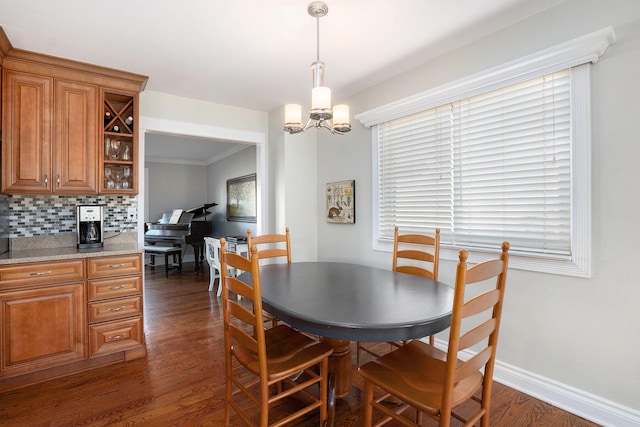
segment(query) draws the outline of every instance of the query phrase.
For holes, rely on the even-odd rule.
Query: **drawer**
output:
[[[117,276],[129,274],[141,274],[142,258],[141,254],[130,254],[132,255],[113,256],[101,258],[87,258],[88,267],[87,269],[89,278],[96,278]]]
[[[141,317],[111,322],[95,325],[91,325],[89,329],[91,356],[96,356],[126,350],[144,345],[143,319]]]
[[[92,323],[118,319],[123,317],[138,316],[142,316],[142,296],[123,298],[101,302],[89,303],[89,322]]]
[[[51,283],[60,283],[72,281],[84,280],[84,261],[82,259],[69,261],[57,261],[19,264],[1,267],[0,270],[0,288],[4,289],[18,286],[44,284]]]
[[[142,294],[142,277],[138,274],[137,276],[113,278],[97,280],[90,280],[88,283],[88,297],[89,301],[99,300],[112,298]]]

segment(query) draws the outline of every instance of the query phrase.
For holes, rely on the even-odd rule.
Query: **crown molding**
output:
[[[580,37],[472,75],[362,113],[355,116],[364,126],[369,127],[462,99],[470,97],[547,74],[590,62],[595,64],[611,44],[616,42],[616,36],[612,27],[608,27]]]
[[[0,63],[3,58],[9,53],[9,51],[13,49],[13,47],[11,43],[2,26],[0,26]]]

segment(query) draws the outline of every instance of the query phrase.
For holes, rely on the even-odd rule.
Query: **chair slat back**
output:
[[[451,323],[443,395],[443,407],[447,407],[452,400],[453,389],[455,384],[484,368],[483,389],[483,394],[491,392],[492,379],[497,343],[508,265],[508,255],[509,243],[503,242],[500,258],[487,261],[468,268],[467,263],[468,254],[466,250],[461,250],[459,254],[459,262],[457,268],[454,300]],[[495,282],[492,288],[473,297],[465,299],[465,295],[471,284],[485,284],[489,282]],[[458,353],[480,343],[484,343],[481,348],[473,348],[478,351],[474,356],[464,362],[460,362]],[[464,330],[462,330],[464,318]]]
[[[440,237],[440,228],[436,229],[435,236],[431,236],[419,234],[399,234],[399,226],[394,227],[394,248],[392,270],[395,271],[427,278],[437,280],[438,276]]]
[[[220,271],[220,255],[219,257],[220,249],[220,240],[212,237],[204,237],[205,245],[205,254],[207,261],[211,265],[213,265],[216,270]]]
[[[257,253],[260,260],[278,261],[275,258],[285,258],[287,263],[291,263],[291,258],[290,237],[289,228],[286,228],[285,234],[265,234],[258,236],[252,236],[250,228],[247,231],[247,244],[250,249],[254,245],[256,245],[258,249]]]
[[[224,324],[225,354],[227,361],[227,366],[231,366],[231,356],[235,357],[247,366],[253,366],[256,373],[260,374],[261,380],[266,384],[267,363],[265,337],[262,316],[262,307],[257,250],[255,246],[250,247],[250,260],[239,254],[227,251],[225,239],[221,239],[221,246],[220,257],[222,277],[222,295]],[[229,273],[229,268],[250,273],[251,284],[246,283]],[[242,296],[240,300],[234,297],[230,293]]]

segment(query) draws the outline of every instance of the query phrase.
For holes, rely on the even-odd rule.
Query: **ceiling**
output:
[[[233,106],[268,112],[290,103],[309,104],[312,81],[310,65],[316,58],[316,21],[306,12],[310,0],[191,0],[180,2],[173,0],[111,0],[105,1],[49,0],[0,1],[0,23],[14,47],[150,76],[145,89]],[[320,20],[320,59],[326,63],[325,84],[331,88],[333,101],[338,101],[442,54],[499,30],[564,0],[325,0],[330,12]],[[197,152],[211,141],[187,139],[180,143],[195,147]],[[166,135],[157,143],[158,147],[167,146]],[[201,153],[196,159],[216,157]],[[154,155],[151,144],[146,150],[149,155]],[[178,152],[187,153],[184,145]]]

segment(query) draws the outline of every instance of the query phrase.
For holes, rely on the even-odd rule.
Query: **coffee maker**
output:
[[[77,205],[77,249],[94,248],[98,248],[103,247],[103,207],[99,205]]]

